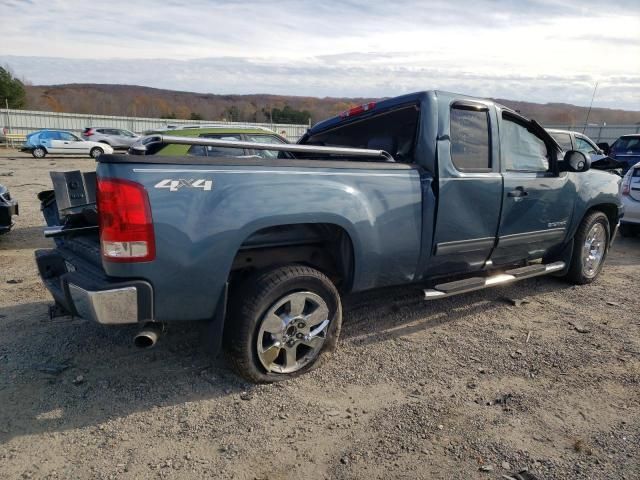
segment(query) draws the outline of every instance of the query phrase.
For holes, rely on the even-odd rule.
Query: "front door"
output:
[[[538,133],[530,122],[508,112],[502,112],[500,126],[501,158],[501,168],[504,181],[502,213],[500,223],[497,246],[492,256],[494,265],[542,258],[551,248],[562,243],[565,239],[573,210],[576,193],[567,173],[557,173],[556,150],[546,136]]]
[[[439,192],[434,247],[426,272],[430,275],[472,272],[483,268],[495,244],[499,220],[502,195],[502,177],[499,170],[496,115],[494,107],[475,101],[456,102],[449,106],[448,113],[440,111],[443,117],[438,137]]]

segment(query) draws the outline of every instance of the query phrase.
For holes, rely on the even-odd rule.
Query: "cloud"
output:
[[[220,93],[275,93],[322,96],[384,96],[435,87],[480,95],[552,102],[567,101],[588,105],[595,81],[601,82],[596,105],[640,109],[640,2],[629,0],[610,1],[606,9],[591,0],[463,0],[459,1],[377,0],[285,0],[267,3],[256,0],[204,0],[153,2],[131,2],[112,0],[107,4],[57,0],[23,2],[0,0],[0,29],[10,41],[0,43],[0,62],[7,63],[19,74],[37,84],[83,82],[128,83],[183,90]]]

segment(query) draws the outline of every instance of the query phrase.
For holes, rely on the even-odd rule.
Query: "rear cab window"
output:
[[[615,141],[611,148],[611,150],[619,154],[633,154],[635,155],[640,154],[640,136],[635,137],[622,137]]]
[[[399,106],[391,110],[363,118],[354,117],[337,126],[317,133],[308,138],[304,143],[310,145],[324,146],[347,147],[383,150],[392,155],[396,162],[414,163],[414,154],[419,118],[419,109],[416,104]],[[302,158],[327,158],[327,154],[304,153]]]

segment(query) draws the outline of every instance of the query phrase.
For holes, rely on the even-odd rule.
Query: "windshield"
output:
[[[616,141],[612,147],[612,150],[614,150],[618,153],[625,154],[640,154],[640,136],[636,137],[624,137],[620,138]]]

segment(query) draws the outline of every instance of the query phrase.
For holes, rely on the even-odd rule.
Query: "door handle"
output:
[[[507,194],[509,197],[520,198],[528,196],[528,192],[522,187],[516,187],[515,189],[511,191]]]

